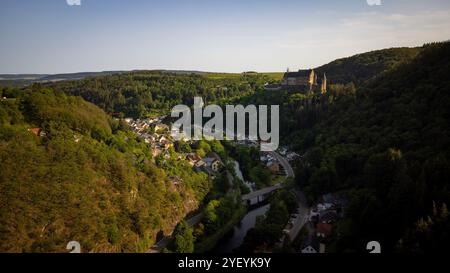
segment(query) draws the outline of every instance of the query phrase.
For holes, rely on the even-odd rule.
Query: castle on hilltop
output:
[[[319,84],[317,75],[313,69],[310,70],[299,70],[296,72],[289,72],[289,70],[285,73],[282,82],[282,86],[287,87],[296,88],[300,88],[307,91],[319,91],[323,94],[327,92],[327,79],[325,73],[320,81],[320,85]],[[319,87],[320,86],[320,90]]]

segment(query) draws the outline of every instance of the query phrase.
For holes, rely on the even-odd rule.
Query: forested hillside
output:
[[[208,192],[210,186],[207,178],[175,160],[156,166],[151,162],[150,149],[122,124],[105,113],[118,117],[143,117],[148,115],[166,113],[177,103],[192,104],[193,96],[202,96],[206,103],[216,103],[280,105],[281,141],[303,156],[296,166],[296,182],[313,203],[324,193],[339,192],[348,198],[344,220],[339,222],[327,251],[347,252],[362,251],[368,241],[377,240],[382,243],[384,251],[439,251],[449,243],[448,205],[450,201],[448,178],[450,174],[450,95],[450,43],[438,43],[412,49],[401,48],[375,51],[336,61],[316,69],[319,73],[326,72],[329,79],[328,93],[324,94],[288,90],[264,91],[264,84],[279,79],[279,75],[250,73],[236,74],[195,74],[140,71],[32,86],[24,89],[0,88],[3,99],[0,103],[0,251],[63,251],[68,240],[77,240],[89,251],[142,251],[152,243],[160,230],[169,231],[189,211],[195,208]],[[168,177],[175,174],[185,183],[174,185]],[[244,175],[251,176],[250,167],[242,164]],[[241,150],[234,158],[246,156]]]
[[[299,163],[297,175],[298,183],[309,195],[315,197],[329,192],[347,191],[350,201],[346,219],[338,228],[339,235],[335,247],[336,251],[347,251],[358,250],[365,242],[376,239],[380,241],[386,251],[418,251],[443,250],[449,243],[449,222],[447,206],[450,202],[449,176],[450,172],[450,77],[450,43],[428,44],[412,62],[397,66],[362,85],[355,93],[336,98],[333,102],[328,104],[321,117],[308,133],[297,134],[298,148],[307,152],[305,158]]]
[[[448,180],[450,173],[450,93],[450,43],[438,43],[412,49],[390,49],[371,52],[336,61],[315,70],[327,72],[329,80],[328,92],[324,95],[290,90],[266,91],[245,96],[235,101],[245,104],[279,104],[282,142],[305,156],[298,162],[296,179],[299,186],[314,204],[321,195],[333,192],[341,192],[348,196],[348,206],[345,219],[335,231],[334,243],[329,246],[328,251],[364,251],[363,247],[369,240],[379,240],[386,251],[437,251],[445,247],[449,240],[449,227],[447,206],[450,202],[450,191]]]
[[[68,81],[49,84],[56,91],[61,91],[67,94],[79,96],[103,108],[106,112],[120,116],[133,117],[143,117],[149,114],[169,113],[171,108],[178,104],[192,105],[194,96],[201,96],[206,103],[226,101],[236,97],[240,97],[262,89],[265,82],[276,76],[252,73],[230,74],[207,73],[202,74],[194,73],[190,74],[159,71],[138,71],[101,77],[94,77],[76,81]]]
[[[201,96],[206,103],[219,103],[233,101],[239,101],[243,98],[253,95],[252,99],[258,99],[265,83],[276,82],[281,79],[282,73],[262,73],[248,72],[240,74],[186,72],[182,73],[167,71],[134,71],[109,75],[90,77],[80,80],[55,82],[46,84],[56,91],[60,91],[70,95],[80,96],[102,108],[108,113],[118,116],[142,117],[151,114],[167,113],[173,106],[181,103],[191,105],[195,96]],[[375,51],[337,60],[315,69],[319,75],[326,73],[332,88],[343,93],[353,85],[357,85],[403,62],[409,61],[417,55],[421,48],[394,48]],[[279,101],[281,97],[277,95],[274,102]]]
[[[326,114],[329,103],[340,97],[348,95],[354,96],[357,88],[369,80],[375,78],[380,75],[399,65],[410,62],[422,49],[422,47],[416,48],[398,48],[384,49],[361,54],[346,58],[340,59],[314,69],[321,78],[324,72],[328,80],[328,89],[326,97],[304,91],[288,89],[283,89],[275,91],[266,91],[250,93],[235,97],[233,103],[264,105],[280,105],[280,132],[283,136],[282,139],[291,145],[296,146],[311,142],[312,137],[309,131],[305,131],[299,132],[299,129],[308,129],[315,125],[317,121]],[[301,139],[294,142],[290,141],[292,137]],[[299,133],[303,135],[298,136]]]
[[[400,64],[411,60],[417,56],[422,48],[418,47],[416,48],[394,48],[378,50],[360,54],[349,57],[336,60],[320,67],[316,68],[316,72],[320,75],[326,73],[328,80],[333,84],[346,84],[353,82],[356,86],[371,78]]]
[[[157,167],[151,162],[151,150],[122,124],[108,117],[100,108],[77,97],[73,97],[44,88],[35,86],[22,91],[2,90],[4,96],[15,92],[16,98],[0,100],[0,252],[66,252],[65,247],[69,241],[75,240],[81,243],[83,252],[128,252],[145,251],[155,240],[157,233],[161,231],[169,232],[190,211],[196,208],[204,195],[204,189],[210,187],[206,176],[194,173],[189,166],[177,168],[177,174],[184,183],[175,184],[168,178],[172,173]]]

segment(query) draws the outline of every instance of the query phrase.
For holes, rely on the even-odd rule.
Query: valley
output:
[[[289,252],[365,252],[366,242],[378,240],[386,252],[407,252],[438,251],[447,243],[449,191],[447,180],[450,160],[449,83],[450,47],[448,41],[415,48],[383,49],[337,60],[311,70],[286,73],[213,73],[186,71],[125,71],[68,77],[60,81],[40,80],[25,83],[32,75],[20,78],[1,76],[0,87],[0,191],[0,251],[5,252],[65,252],[67,241],[78,240],[86,252],[172,252],[181,253],[202,252],[236,253]],[[169,131],[173,122],[168,116],[172,107],[179,104],[193,105],[195,97],[202,97],[206,104],[229,105],[280,105],[280,148],[273,152],[260,152],[259,142],[206,140],[192,141],[174,140]]]

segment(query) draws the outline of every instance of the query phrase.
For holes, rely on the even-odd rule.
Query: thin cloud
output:
[[[289,38],[276,42],[275,47],[292,53],[293,61],[287,66],[301,68],[317,66],[330,61],[334,59],[376,49],[391,47],[410,46],[419,46],[424,43],[450,39],[450,10],[437,10],[435,11],[423,11],[413,14],[395,13],[385,14],[378,12],[357,13],[350,17],[338,20],[333,25],[305,26],[301,30],[288,31],[285,35]],[[314,56],[313,60],[310,55]]]

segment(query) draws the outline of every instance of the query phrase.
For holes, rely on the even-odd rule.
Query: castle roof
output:
[[[300,70],[296,72],[286,72],[284,75],[285,78],[292,77],[294,78],[299,77],[309,77],[311,72],[311,70],[307,69],[309,70]]]

